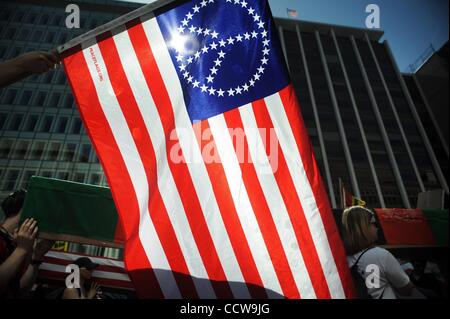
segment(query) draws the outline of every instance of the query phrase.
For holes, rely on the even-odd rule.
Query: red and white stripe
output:
[[[140,297],[169,298],[343,298],[352,296],[350,276],[341,242],[300,112],[293,88],[289,86],[274,95],[192,125],[185,106],[181,85],[156,19],[149,15],[141,18],[141,23],[130,24],[106,36],[83,43],[79,51],[64,58],[65,68],[86,127],[106,173],[127,239],[125,254],[126,267]],[[229,128],[241,129],[246,133],[244,143],[253,161],[243,163],[237,159],[235,142]],[[270,144],[264,134],[255,134],[259,128],[272,129],[276,134],[278,153],[278,168],[272,171],[268,155]],[[202,162],[203,141],[197,136],[207,130],[211,132],[209,146],[213,145],[221,163]],[[172,163],[169,153],[178,145],[185,159],[198,159],[184,163]]]
[[[135,289],[124,267],[124,262],[112,259],[88,256],[91,260],[99,265],[92,273],[92,277],[100,286],[104,286],[122,289],[133,290]],[[82,255],[62,252],[50,251],[44,257],[43,262],[40,266],[38,275],[42,278],[61,280],[65,280],[68,275],[66,271],[66,266],[73,263],[76,259],[86,256]]]

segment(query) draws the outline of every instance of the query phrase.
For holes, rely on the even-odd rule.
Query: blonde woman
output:
[[[393,299],[400,298],[398,295],[423,298],[423,296],[414,294],[414,286],[405,272],[404,272],[399,263],[391,253],[386,250],[375,245],[378,230],[374,213],[367,209],[359,206],[355,206],[345,210],[342,217],[343,233],[343,239],[346,247],[348,263],[350,268],[355,267],[359,275],[361,275],[366,285],[368,294],[375,299]]]

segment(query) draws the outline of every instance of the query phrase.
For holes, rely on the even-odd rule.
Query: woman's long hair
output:
[[[370,224],[371,220],[374,215],[371,211],[365,208],[359,206],[355,206],[344,210],[342,217],[343,233],[343,238],[345,247],[348,255],[352,255],[357,253],[373,245],[373,239],[370,232]]]

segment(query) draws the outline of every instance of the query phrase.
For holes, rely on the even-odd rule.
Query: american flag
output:
[[[126,236],[125,264],[139,297],[150,298],[343,298],[352,296],[352,286],[343,248],[301,115],[299,106],[285,66],[277,33],[267,0],[197,0],[193,1],[160,1],[138,10],[139,16],[125,23],[119,23],[94,37],[85,36],[79,45],[63,53],[65,69],[85,125],[107,176]]]

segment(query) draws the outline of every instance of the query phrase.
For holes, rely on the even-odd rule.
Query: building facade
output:
[[[441,188],[448,192],[447,180],[443,171],[448,169],[448,158],[441,158],[441,153],[435,151],[416,106],[396,65],[387,43],[380,43],[383,32],[280,19],[276,19],[287,63],[300,101],[302,112],[333,207],[340,207],[339,190],[339,178],[357,196],[365,200],[370,207],[415,207],[418,192]],[[36,175],[106,186],[107,182],[93,148],[82,124],[62,68],[30,78],[0,90],[0,200],[14,190],[26,186],[30,177]],[[50,50],[81,34],[136,8],[137,4],[108,1],[52,1],[18,0],[0,2],[0,60],[6,60],[27,52],[37,50]],[[67,29],[65,6],[70,3],[78,3],[81,10],[81,29]]]

